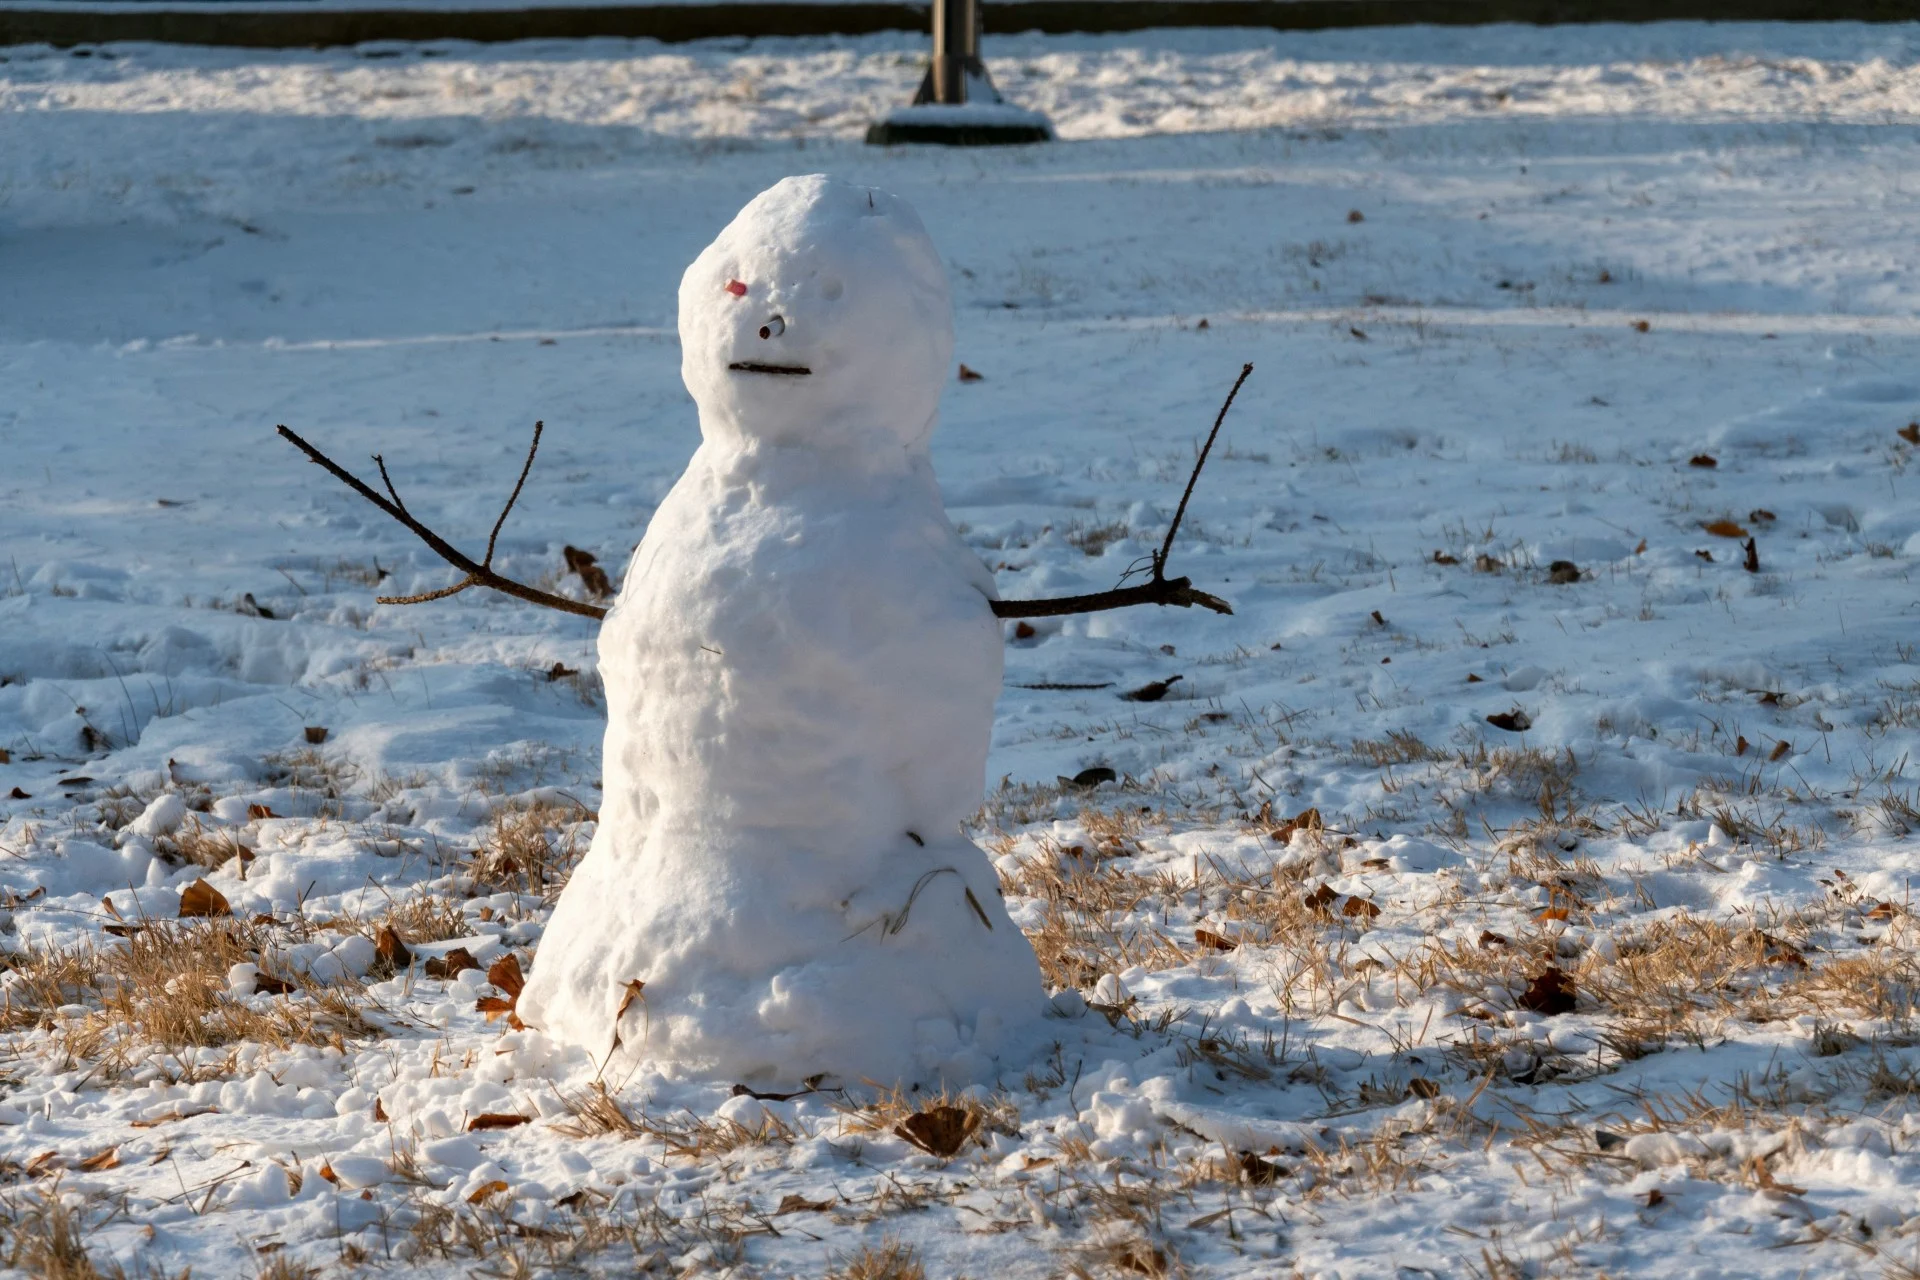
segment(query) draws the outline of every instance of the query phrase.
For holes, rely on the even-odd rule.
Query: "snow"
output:
[[[311,54],[123,47],[86,59],[34,48],[0,53],[0,749],[5,1088],[0,1123],[13,1241],[48,1194],[65,1200],[99,1266],[256,1275],[269,1259],[339,1271],[823,1274],[893,1237],[935,1275],[1572,1273],[1877,1277],[1916,1264],[1913,854],[1920,671],[1912,423],[1920,420],[1914,26],[1661,26],[992,40],[995,82],[1069,141],[1005,152],[864,149],[858,134],[918,80],[918,40],[542,45]],[[452,571],[271,434],[283,421],[367,476],[379,451],[410,509],[472,551],[482,546],[540,418],[547,436],[495,559],[505,573],[582,596],[561,548],[586,547],[617,577],[703,443],[674,322],[680,274],[746,199],[784,176],[826,170],[916,207],[952,281],[956,363],[928,455],[955,532],[1008,599],[1104,588],[1153,547],[1240,362],[1256,363],[1197,490],[1171,568],[1233,601],[1233,617],[1150,609],[1005,628],[983,811],[969,821],[1055,994],[1047,1048],[945,1101],[981,1109],[976,1134],[950,1159],[909,1144],[867,1087],[761,1100],[699,1073],[621,1068],[477,1005],[511,998],[486,970],[511,954],[537,979],[562,880],[617,806],[594,624],[474,592],[413,608],[370,598],[446,586]],[[172,919],[200,878],[231,902],[233,921]],[[1573,978],[1572,1012],[1526,1007],[1548,961]],[[411,962],[365,958],[390,921]],[[1082,792],[1057,782],[1097,765],[1119,779]],[[1180,674],[1158,702],[1117,695]]]
[[[979,806],[1003,657],[991,575],[947,521],[927,453],[953,349],[951,306],[941,258],[910,205],[886,192],[815,176],[786,178],[751,200],[686,271],[679,294],[682,377],[698,408],[703,443],[651,519],[598,639],[608,710],[599,827],[556,908],[519,1011],[523,1021],[595,1056],[773,1088],[818,1078],[917,1087],[969,1083],[1029,1055],[1045,997],[1032,949],[1000,906],[993,868],[962,827]]]

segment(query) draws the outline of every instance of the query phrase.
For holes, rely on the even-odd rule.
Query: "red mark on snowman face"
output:
[[[727,292],[736,297],[745,297],[748,292],[748,287],[745,283],[738,280],[729,280],[724,287]]]

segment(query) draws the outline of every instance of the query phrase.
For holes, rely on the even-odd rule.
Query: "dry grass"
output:
[[[529,894],[549,900],[557,897],[585,849],[582,825],[597,816],[574,805],[536,801],[526,804],[503,804],[496,809],[488,832],[474,858],[472,869],[472,891],[475,895],[507,891]]]
[[[912,1247],[890,1237],[877,1246],[864,1246],[853,1254],[834,1256],[825,1280],[925,1280],[926,1273]]]
[[[104,945],[19,953],[8,957],[12,978],[0,1010],[0,1025],[8,1029],[40,1028],[50,1032],[61,1053],[71,1060],[94,1062],[108,1079],[152,1063],[156,1051],[173,1056],[174,1072],[190,1077],[219,1070],[194,1051],[258,1042],[280,1050],[296,1045],[345,1047],[348,1041],[370,1039],[379,1034],[364,1019],[350,987],[313,987],[265,1000],[241,1001],[228,995],[228,971],[236,964],[259,961],[270,940],[268,928],[223,920],[202,922],[157,921],[131,926],[131,935]]]

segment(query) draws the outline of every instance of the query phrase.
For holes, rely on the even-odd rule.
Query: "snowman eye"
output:
[[[768,339],[784,333],[785,326],[783,318],[777,315],[770,319],[768,323],[761,326],[758,332],[761,339]]]
[[[730,279],[724,287],[727,292],[736,297],[744,297],[748,292],[748,285],[736,279]]]

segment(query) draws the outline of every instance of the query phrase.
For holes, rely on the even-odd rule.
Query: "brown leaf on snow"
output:
[[[1512,732],[1524,732],[1532,726],[1531,718],[1522,710],[1516,709],[1514,711],[1494,714],[1485,717],[1487,722],[1497,728]]]
[[[201,1115],[218,1113],[218,1107],[206,1107],[190,1111],[175,1111],[167,1114],[129,1122],[131,1128],[152,1128],[193,1118]]]
[[[1791,744],[1786,740],[1779,740],[1769,755],[1769,762],[1777,762],[1791,751]]]
[[[290,994],[298,989],[293,982],[266,972],[260,972],[255,975],[255,994],[282,995]]]
[[[1422,1077],[1409,1078],[1408,1085],[1409,1092],[1423,1099],[1431,1099],[1439,1095],[1441,1088],[1439,1084],[1432,1080]]]
[[[1282,845],[1288,844],[1296,831],[1307,831],[1311,832],[1324,830],[1324,823],[1319,811],[1316,807],[1306,809],[1285,821],[1269,832],[1269,838]]]
[[[1489,930],[1483,930],[1476,944],[1483,949],[1490,949],[1496,947],[1511,947],[1511,940],[1507,937]]]
[[[304,739],[310,745],[321,745],[327,741],[329,734],[329,729],[324,726],[304,726]]]
[[[1706,454],[1698,454],[1689,459],[1689,466],[1703,468],[1717,468],[1717,460],[1714,456]]]
[[[1154,702],[1163,699],[1174,684],[1183,679],[1182,675],[1177,674],[1164,680],[1154,681],[1120,695],[1123,700],[1142,702]]]
[[[1018,621],[1014,630],[1015,639],[1029,639],[1037,635],[1037,630],[1029,623],[1025,621]]]
[[[1528,989],[1518,999],[1519,1007],[1547,1016],[1555,1016],[1573,1012],[1576,1006],[1574,981],[1571,976],[1555,966],[1550,965],[1531,978]]]
[[[468,1204],[479,1205],[492,1196],[509,1191],[509,1184],[502,1180],[493,1180],[482,1184],[466,1197]]]
[[[1316,890],[1304,897],[1303,904],[1310,910],[1320,913],[1326,913],[1339,895],[1330,885],[1323,882]]]
[[[895,1134],[927,1153],[943,1158],[950,1157],[958,1152],[977,1127],[979,1117],[966,1109],[948,1106],[936,1106],[908,1117],[893,1129]]]
[[[486,1021],[490,1023],[504,1015],[513,1016],[516,1002],[512,999],[505,997],[486,996],[478,998],[475,1010],[486,1015]]]
[[[468,1132],[506,1129],[528,1124],[532,1117],[509,1113],[484,1113],[471,1118],[466,1127]]]
[[[1212,931],[1202,928],[1195,928],[1195,943],[1202,947],[1224,952],[1236,949],[1239,944],[1234,940]]]
[[[481,968],[478,963],[464,946],[451,949],[444,957],[431,957],[424,963],[423,970],[427,976],[442,979],[452,979],[465,970]]]
[[[80,1161],[75,1167],[83,1172],[99,1172],[119,1167],[120,1163],[116,1146],[96,1153]]]
[[[1251,1151],[1242,1151],[1237,1154],[1236,1162],[1240,1171],[1248,1181],[1257,1185],[1268,1185],[1285,1176],[1287,1171],[1284,1167],[1265,1159]]]
[[[1910,443],[1920,444],[1920,422],[1913,422],[1898,430],[1896,434]]]
[[[1363,918],[1371,920],[1381,915],[1380,907],[1367,900],[1356,896],[1349,896],[1341,906],[1341,914],[1351,918]]]
[[[643,998],[645,982],[635,979],[627,982],[622,1000],[616,1012],[616,1022],[623,1018],[635,1001]]]
[[[1549,583],[1556,585],[1569,585],[1581,582],[1582,574],[1576,563],[1564,560],[1555,560],[1549,566]]]
[[[1433,552],[1432,560],[1434,564],[1450,566],[1459,564],[1458,558],[1442,551],[1437,550]]]
[[[178,913],[180,918],[226,917],[233,915],[228,899],[203,878],[195,881],[182,890]]]
[[[1649,321],[1643,319],[1632,322],[1631,328],[1640,333],[1648,333],[1651,327]]]
[[[9,792],[8,798],[15,800],[23,800],[32,798],[30,793],[26,793],[22,788],[16,785]]]
[[[279,817],[267,804],[249,804],[247,811],[248,820],[256,820],[271,819]]]
[[[515,1000],[524,988],[525,982],[519,961],[513,953],[509,952],[493,963],[487,971],[487,981],[504,992]]]
[[[1731,539],[1745,539],[1749,537],[1748,529],[1733,521],[1723,519],[1702,524],[1703,530],[1713,536]]]
[[[563,549],[563,555],[568,571],[578,576],[591,595],[603,598],[614,594],[614,589],[604,569],[598,565],[596,556],[582,549],[567,545]]]
[[[811,1201],[798,1194],[788,1194],[783,1197],[775,1211],[773,1216],[780,1216],[797,1212],[825,1212],[838,1202],[831,1197],[820,1201]]]
[[[1736,756],[1744,756],[1750,748],[1750,743],[1741,735],[1736,738],[1735,751]]]
[[[977,382],[984,380],[984,376],[963,363],[958,368],[958,381],[965,383]]]
[[[398,971],[406,968],[412,958],[412,954],[392,925],[383,925],[376,934],[375,942],[377,960],[391,970]]]

